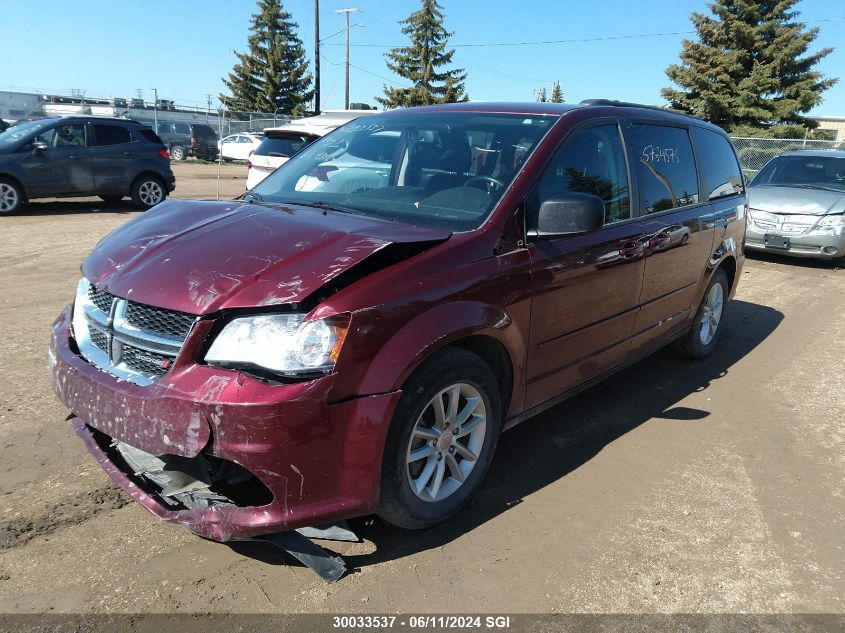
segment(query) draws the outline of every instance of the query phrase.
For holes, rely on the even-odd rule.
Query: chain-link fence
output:
[[[746,175],[751,178],[772,158],[784,152],[799,149],[841,149],[845,144],[841,142],[805,139],[777,139],[746,137],[732,137],[732,141],[737,150],[741,166]]]
[[[262,132],[265,128],[282,126],[290,122],[291,117],[287,115],[276,115],[261,113],[256,115],[249,115],[247,116],[234,114],[229,116],[233,118],[226,118],[221,121],[219,133],[221,137],[231,134],[247,132]]]

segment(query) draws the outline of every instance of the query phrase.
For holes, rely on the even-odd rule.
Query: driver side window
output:
[[[605,204],[605,225],[631,218],[630,195],[625,155],[618,126],[614,124],[605,124],[574,131],[560,146],[541,177],[535,189],[534,207],[538,208],[543,201],[557,194],[572,192],[591,194],[600,198]]]
[[[71,124],[62,124],[44,131],[35,138],[36,141],[41,141],[51,148],[77,148],[86,146],[86,126],[82,123],[73,123]]]

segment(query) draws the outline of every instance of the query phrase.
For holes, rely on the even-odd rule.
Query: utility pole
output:
[[[206,93],[207,101],[206,123],[207,125],[209,122],[210,111],[211,101],[211,95],[208,93]]]
[[[357,12],[358,8],[345,8],[336,10],[335,13],[341,13],[345,14],[346,22],[346,48],[345,71],[345,109],[349,110],[350,102],[349,78],[350,58],[350,25],[349,20],[350,13]]]
[[[157,104],[158,100],[157,93],[157,88],[153,88],[154,96],[154,121],[155,129],[156,133],[158,133],[157,118]]]
[[[314,0],[314,17],[315,33],[314,37],[315,47],[314,59],[315,75],[314,106],[314,115],[320,114],[320,108],[321,104],[320,97],[320,55],[319,14],[319,0]]]

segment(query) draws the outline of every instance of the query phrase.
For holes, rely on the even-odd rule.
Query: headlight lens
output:
[[[205,361],[214,364],[242,364],[255,365],[286,375],[295,375],[318,371],[326,372],[333,369],[348,328],[349,316],[305,321],[305,314],[274,314],[237,318],[228,323],[217,336],[205,356]]]
[[[845,226],[845,215],[830,215],[822,218],[819,222],[817,226],[820,228],[824,228]]]

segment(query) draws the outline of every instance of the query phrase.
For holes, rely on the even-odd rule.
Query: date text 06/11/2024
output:
[[[333,628],[340,629],[384,628],[405,627],[412,629],[506,629],[510,627],[510,616],[448,615],[418,615],[406,616],[380,615],[351,615],[349,616],[333,616],[332,622]]]

